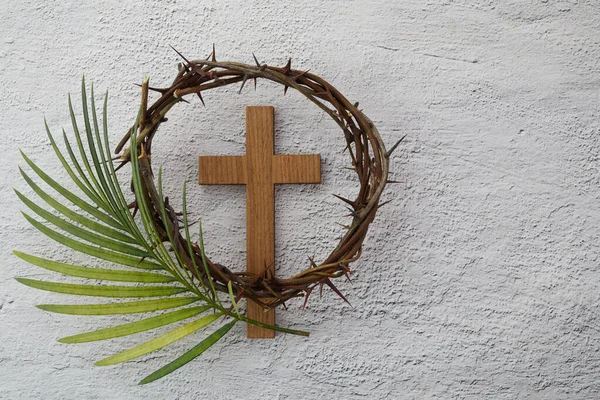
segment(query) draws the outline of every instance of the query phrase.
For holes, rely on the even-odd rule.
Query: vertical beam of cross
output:
[[[288,183],[321,183],[320,155],[274,155],[274,108],[270,106],[246,107],[246,156],[199,156],[199,184],[246,184],[246,227],[247,271],[255,275],[261,275],[266,272],[274,275],[275,255],[275,235],[274,230],[275,212],[274,185]],[[265,312],[260,305],[249,300],[247,311],[248,317],[274,326],[274,310]],[[274,338],[274,331],[247,324],[247,338]]]

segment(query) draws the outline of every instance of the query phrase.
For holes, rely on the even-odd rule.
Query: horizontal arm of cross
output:
[[[246,156],[199,156],[199,184],[247,184],[247,177]]]
[[[274,155],[272,160],[273,178],[273,183],[278,184],[307,183],[321,183],[320,159],[320,155]]]
[[[321,183],[320,162],[320,155],[274,155],[272,158],[272,184],[315,183]],[[247,173],[246,156],[199,156],[199,184],[247,184]]]

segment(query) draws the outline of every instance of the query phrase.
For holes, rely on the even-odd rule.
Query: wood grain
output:
[[[272,159],[273,182],[276,184],[303,183],[321,183],[320,155],[275,155]]]
[[[246,156],[199,156],[199,184],[246,184]]]
[[[289,183],[321,183],[320,155],[274,155],[274,108],[270,106],[255,106],[246,108],[246,156],[199,156],[199,184],[246,184],[247,271],[255,275],[275,274],[275,242],[274,231],[275,211],[274,184]],[[265,312],[261,306],[249,300],[247,312],[248,317],[267,324],[274,325],[274,310]],[[247,338],[274,338],[274,331],[247,324]]]
[[[246,208],[247,230],[246,244],[247,250],[247,270],[254,274],[275,273],[275,247],[274,224],[275,217],[274,190],[272,175],[272,163],[274,148],[274,112],[273,107],[247,107],[246,112],[246,147],[247,171]],[[248,316],[261,322],[274,325],[274,309],[265,313],[260,305],[252,302],[248,305]],[[261,338],[274,337],[274,331],[248,324],[247,336],[251,338]]]

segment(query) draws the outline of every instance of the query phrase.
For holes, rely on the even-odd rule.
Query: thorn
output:
[[[289,58],[287,64],[283,67],[283,71],[282,71],[284,75],[288,75],[290,73],[291,69],[291,58]]]
[[[354,209],[356,205],[355,202],[335,194],[333,194],[333,196],[341,200],[350,205],[351,205]]]
[[[127,161],[129,160],[124,160],[115,168],[115,172],[116,172],[120,169],[129,162]]]
[[[286,84],[284,87],[284,97],[286,95],[288,87]]]
[[[359,218],[360,216],[357,212],[353,210],[348,207],[347,209],[348,209],[350,213],[344,216],[347,217]]]
[[[346,229],[350,229],[350,226],[349,225],[345,225],[341,223],[337,222],[335,222],[336,224],[341,226],[342,227]]]
[[[149,90],[157,92],[163,94],[165,93],[170,89],[166,88],[159,88],[147,86]],[[142,85],[137,83],[135,83],[133,84],[139,87],[142,87]]]
[[[215,44],[213,43],[212,57],[212,61],[214,62],[218,61],[216,59],[216,55]]]
[[[306,70],[297,74],[292,77],[292,80],[296,81],[296,79],[304,75],[310,71],[310,69]]]
[[[242,94],[241,93],[248,78],[248,75],[244,74],[244,77],[240,88],[238,92],[238,94]]]
[[[197,91],[197,95],[202,103],[204,107],[206,107],[205,103],[203,99],[200,90],[198,93]]]
[[[306,307],[309,297],[312,292],[312,288],[308,289],[305,289],[305,298],[303,304],[302,310],[304,311]]]
[[[258,60],[254,53],[252,53],[252,55],[257,66],[260,67],[261,67],[261,65]]]
[[[391,180],[387,180],[386,183],[387,184],[393,184],[404,183],[401,181]]]
[[[264,71],[267,67],[267,65],[265,64],[261,65],[258,60],[254,54],[255,53],[252,53],[254,60],[256,64],[259,69],[259,70]]]
[[[327,278],[322,281],[322,282],[329,286],[333,291],[347,303],[352,307],[351,303],[350,303],[342,293],[337,288],[331,281],[329,278]]]
[[[268,275],[270,271],[269,272],[269,267],[265,262],[263,272],[258,275],[256,279],[253,283],[259,282],[258,281],[258,280],[263,279],[269,279]]]
[[[348,143],[350,143],[354,142],[355,139],[353,134],[347,130],[344,130],[344,134],[346,139]]]
[[[348,281],[348,282],[352,283],[352,282],[349,275],[350,273],[348,271],[344,271],[344,274],[346,278]]]
[[[358,108],[359,104],[359,102],[355,102],[354,105],[355,108]]]
[[[239,302],[243,296],[243,293],[241,289],[238,289],[238,292],[235,298],[236,303],[240,303]]]
[[[388,158],[397,147],[404,139],[407,135],[404,135],[400,140],[393,145],[391,149],[386,152],[385,157]]]
[[[378,209],[384,206],[392,201],[392,199],[391,199],[389,200],[388,200],[382,203],[378,204],[377,209]]]
[[[234,305],[230,306],[224,315],[221,321],[222,321],[222,322],[226,320],[226,318],[230,315],[233,310],[233,306]]]
[[[191,65],[191,63],[177,50],[171,45],[169,45],[185,62],[189,65]]]

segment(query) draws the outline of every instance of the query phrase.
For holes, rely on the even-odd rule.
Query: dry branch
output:
[[[179,252],[189,270],[194,271],[192,257],[199,265],[202,261],[199,247],[193,246],[190,253],[175,213],[171,212],[166,222],[161,217],[158,194],[153,177],[150,158],[152,138],[168,112],[175,104],[184,101],[184,96],[197,94],[203,103],[202,92],[213,88],[241,82],[240,92],[248,79],[266,79],[283,85],[285,90],[292,88],[300,92],[330,116],[342,130],[352,162],[360,183],[360,188],[355,200],[341,199],[350,206],[353,219],[345,234],[336,247],[320,265],[310,261],[309,268],[289,278],[280,278],[269,275],[254,276],[244,272],[235,272],[209,259],[208,264],[211,279],[218,290],[227,292],[227,285],[231,280],[234,293],[253,300],[267,308],[275,308],[291,298],[303,296],[307,298],[316,286],[328,285],[345,300],[343,296],[333,284],[330,279],[345,276],[350,272],[349,265],[360,257],[362,245],[370,224],[374,219],[379,206],[380,197],[388,180],[388,159],[395,146],[388,153],[376,128],[369,118],[334,87],[320,77],[311,73],[292,69],[290,61],[283,68],[262,64],[254,57],[256,65],[250,65],[234,62],[217,62],[214,51],[206,60],[189,61],[180,54],[184,61],[170,88],[149,88],[146,80],[142,86],[143,113],[137,138],[138,152],[143,160],[140,165],[145,193],[139,194],[147,198],[154,216],[154,223],[158,231],[164,234],[163,240],[168,241],[166,232],[174,232],[176,245],[173,250]],[[124,137],[114,152],[121,153],[122,165],[129,161],[130,149],[122,150],[128,141],[131,130]],[[147,106],[148,89],[160,93],[160,97],[152,105]],[[210,277],[203,275],[195,278],[205,281]]]

